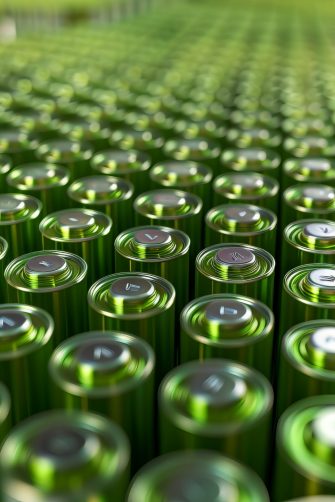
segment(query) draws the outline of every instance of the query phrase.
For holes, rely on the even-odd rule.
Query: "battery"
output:
[[[209,449],[218,451],[253,468],[263,479],[267,478],[269,463],[269,446],[273,393],[271,385],[263,375],[248,367],[225,359],[209,359],[205,361],[191,361],[175,368],[164,378],[159,389],[160,431],[160,453],[176,450],[195,449]]]
[[[0,381],[0,448],[2,445],[4,440],[7,436],[12,426],[11,405],[11,397],[6,386]]]
[[[223,358],[232,360],[252,367],[264,374],[267,378],[271,378],[274,321],[273,312],[264,304],[251,298],[233,294],[214,294],[197,298],[184,307],[180,317],[181,332],[180,339],[180,359],[182,363],[194,360],[204,360],[214,358]]]
[[[262,481],[254,472],[242,465],[218,453],[204,450],[197,450],[185,452],[175,452],[163,455],[150,462],[132,480],[126,502],[155,502],[159,500],[164,500],[164,502],[205,500],[219,502],[238,500],[249,502],[269,502],[269,497],[266,489]]]
[[[221,156],[222,171],[227,169],[242,173],[246,171],[258,172],[262,174],[269,175],[278,180],[280,179],[280,172],[281,158],[275,151],[264,148],[254,148],[224,149]]]
[[[290,404],[303,398],[310,396],[322,394],[335,394],[335,373],[334,369],[335,353],[335,321],[329,320],[313,320],[296,325],[287,332],[284,337],[282,343],[279,373],[279,391],[277,399],[278,413],[282,413]]]
[[[213,203],[215,206],[225,203],[232,203],[251,204],[267,208],[277,214],[279,199],[279,185],[278,181],[271,177],[258,173],[246,171],[242,173],[230,172],[219,176],[213,180]]]
[[[251,128],[239,129],[234,128],[227,130],[227,139],[229,143],[233,146],[237,148],[252,148],[256,147],[263,148],[276,149],[280,146],[282,142],[282,138],[280,134],[275,130],[268,129],[263,127],[255,127]]]
[[[281,216],[283,228],[293,221],[309,218],[322,218],[335,219],[335,188],[324,184],[300,183],[286,189],[283,194],[283,203],[281,207]]]
[[[4,274],[5,267],[7,266],[8,260],[8,244],[6,240],[4,238],[0,237],[0,277],[3,278]],[[3,287],[1,288],[0,289],[0,303],[4,303],[6,300],[6,291],[4,287]]]
[[[302,138],[308,136],[321,136],[330,138],[330,137],[334,136],[334,128],[332,124],[326,121],[319,118],[307,117],[301,119],[287,119],[283,121],[282,126],[285,133],[294,138]]]
[[[5,127],[0,124],[0,154],[3,154],[9,157],[13,166],[19,165],[26,162],[31,162],[36,160],[36,138],[31,136],[20,128],[16,127]]]
[[[281,122],[276,116],[265,109],[260,109],[252,111],[242,110],[237,109],[230,114],[230,118],[231,122],[241,129],[264,128],[264,129],[273,130],[277,129],[281,127]],[[239,106],[241,106],[242,102],[238,102]]]
[[[334,157],[335,153],[335,144],[333,138],[328,138],[324,136],[316,135],[312,135],[299,138],[289,137],[284,140],[283,145],[283,151],[285,157],[292,157],[301,158],[318,156],[323,157]]]
[[[148,342],[154,350],[157,360],[156,381],[160,381],[162,377],[173,367],[174,363],[176,343],[175,338],[175,290],[172,284],[164,278],[149,274],[133,272],[120,272],[103,278],[92,285],[88,292],[89,314],[89,324],[91,330],[115,330],[133,334]]]
[[[217,244],[206,248],[199,253],[196,258],[195,293],[196,297],[208,294],[219,293],[230,293],[239,294],[259,300],[272,308],[273,300],[274,276],[275,262],[273,257],[265,250],[256,247],[235,243],[237,244]]]
[[[83,307],[83,300],[86,294],[87,288],[86,284],[87,264],[81,257],[64,251],[48,250],[44,251],[38,251],[20,256],[11,261],[5,270],[4,276],[8,286],[8,301],[37,306],[48,311],[55,321],[55,327],[53,339],[54,346],[67,337],[83,331],[87,328],[87,309]]]
[[[167,227],[151,225],[153,226],[142,226],[129,229],[119,234],[114,243],[116,256],[115,265],[116,272],[120,272],[124,271],[148,273],[163,277],[172,283],[176,291],[176,318],[189,300],[189,261],[190,239],[184,232]]]
[[[114,148],[128,151],[133,149],[149,154],[153,162],[159,162],[163,158],[162,151],[164,143],[164,137],[158,129],[151,129],[139,130],[128,128],[130,129],[114,129],[110,136],[110,145]]]
[[[191,262],[202,246],[202,233],[201,231],[202,225],[201,221],[202,217],[202,202],[199,197],[191,193],[179,190],[171,189],[161,189],[146,192],[137,197],[134,202],[135,216],[137,225],[153,225],[168,226],[185,232],[191,238]]]
[[[282,292],[282,314],[280,320],[280,332],[283,336],[288,329],[296,324],[306,321],[317,319],[335,319],[335,265],[325,263],[307,264],[299,266],[289,271],[284,278]]]
[[[88,266],[87,280],[89,285],[105,275],[113,272],[114,266],[112,223],[111,219],[105,214],[93,210],[78,208],[80,209],[66,209],[50,214],[43,219],[40,224],[39,229],[42,235],[43,248],[67,251],[80,256],[84,259]]]
[[[202,163],[212,168],[215,175],[220,174],[220,163],[219,159],[221,151],[220,145],[218,142],[204,138],[196,137],[198,138],[176,138],[170,139],[165,142],[163,147],[164,155],[167,160],[192,161]]]
[[[89,209],[100,211],[105,213],[112,219],[113,225],[113,235],[115,236],[122,231],[130,227],[133,222],[132,198],[134,190],[134,186],[128,181],[124,179],[105,175],[97,175],[77,179],[69,187],[67,193],[74,207],[81,205]]]
[[[115,501],[124,500],[129,478],[130,447],[128,439],[122,429],[107,418],[87,412],[59,410],[38,414],[20,423],[8,436],[1,450],[0,459],[2,474],[2,492],[4,500],[16,502],[31,502],[51,500],[62,500],[62,502],[89,502],[95,500],[110,502],[111,492]]]
[[[165,188],[185,190],[186,191],[194,194],[202,200],[204,209],[207,210],[212,207],[211,202],[212,195],[211,192],[212,170],[207,166],[191,161],[164,161],[152,167],[149,174],[154,189]]]
[[[274,486],[271,501],[280,502],[291,497],[297,497],[322,494],[327,495],[335,495],[335,467],[333,462],[335,449],[334,432],[333,425],[335,418],[335,396],[331,394],[306,398],[290,406],[280,418],[277,429],[277,452],[275,466]]]
[[[20,194],[9,193],[7,194],[0,194],[0,235],[8,242],[8,259],[13,258],[26,252],[32,251],[39,248],[41,240],[38,230],[39,219],[42,211],[42,203],[36,198],[31,196]]]
[[[42,203],[42,210],[44,215],[62,208],[66,199],[66,186],[70,179],[70,173],[67,168],[53,164],[48,164],[40,162],[36,163],[24,164],[13,169],[8,175],[6,179],[8,186],[18,192],[22,192],[27,195],[36,196]]]
[[[91,174],[90,162],[93,152],[91,145],[88,143],[66,138],[58,138],[56,139],[51,139],[39,145],[36,154],[39,160],[46,163],[59,164],[65,167],[70,171],[71,179],[76,179]]]
[[[6,155],[0,154],[0,193],[8,192],[8,188],[6,183],[6,179],[7,175],[11,169],[12,167],[12,163],[10,157]]]
[[[47,409],[49,405],[49,393],[47,383],[47,364],[52,352],[54,322],[50,315],[42,309],[27,305],[20,304],[1,304],[0,309],[0,379],[7,387],[10,393],[12,402],[12,415],[13,423],[17,423],[30,415]]]
[[[153,457],[154,451],[154,381],[155,355],[150,346],[143,340],[132,335],[111,331],[105,332],[97,331],[84,333],[71,337],[58,346],[50,359],[49,369],[55,390],[53,394],[53,403],[56,408],[75,409],[99,413],[106,416],[120,425],[125,431],[131,442],[132,454],[131,461],[133,470],[137,470],[142,465]]]
[[[208,116],[208,117],[201,119],[182,119],[176,120],[174,127],[174,131],[175,135],[188,139],[204,138],[208,140],[213,140],[221,146],[224,146],[226,138],[226,128],[220,120],[216,120]]]
[[[335,164],[332,160],[325,158],[302,158],[300,159],[289,159],[284,162],[282,173],[282,183],[281,185],[282,191],[292,185],[295,185],[299,183],[323,183],[335,187]]]
[[[276,251],[276,243],[277,217],[273,212],[265,208],[248,204],[224,204],[213,208],[206,214],[205,221],[206,225],[205,232],[205,245],[208,246],[218,243],[242,243],[262,248],[274,255]]]
[[[134,150],[114,150],[110,149],[97,152],[93,157],[91,162],[92,170],[104,175],[110,175],[123,178],[127,180],[134,185],[135,195],[138,195],[146,190],[148,183],[148,171],[152,163],[150,156],[146,153]]]
[[[335,224],[333,221],[324,219],[308,219],[304,220],[300,220],[290,223],[284,230],[282,243],[281,264],[282,273],[286,273],[291,269],[300,265],[311,263],[335,263]]]

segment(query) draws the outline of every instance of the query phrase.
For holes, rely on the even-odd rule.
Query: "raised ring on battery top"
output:
[[[241,197],[245,197],[257,199],[263,197],[275,196],[279,190],[279,185],[276,180],[268,176],[253,172],[246,172],[242,174],[229,173],[218,176],[214,181],[213,186],[215,192],[220,195],[221,194],[232,200]]]
[[[335,241],[335,224],[333,223],[309,223],[304,227],[303,232],[306,236],[318,238],[318,239],[333,240]]]
[[[75,461],[81,464],[84,459],[88,457],[89,450],[92,449],[93,456],[97,451],[96,438],[68,424],[61,426],[48,428],[39,434],[32,443],[32,449],[35,455],[48,458],[54,462],[63,464],[63,463],[71,465]]]
[[[269,230],[273,230],[277,223],[277,217],[273,212],[264,208],[249,204],[237,203],[229,203],[213,207],[206,215],[205,220],[207,225],[212,229],[220,234],[237,235],[247,236],[248,235],[258,235]]]
[[[284,191],[283,196],[286,203],[293,208],[303,212],[310,212],[314,210],[322,213],[333,212],[335,209],[335,192],[333,188],[327,185],[323,185],[307,183],[300,183],[300,184],[291,186]]]
[[[145,301],[143,300],[150,298],[155,293],[155,289],[153,284],[147,279],[140,277],[127,276],[129,277],[120,278],[114,281],[110,288],[111,293],[114,297],[127,300],[135,297],[136,299]]]
[[[142,230],[137,230],[134,234],[134,239],[137,244],[150,246],[153,247],[160,247],[170,243],[172,239],[168,232],[164,232],[159,229],[153,229],[149,227]]]
[[[6,179],[7,183],[11,186],[20,190],[41,190],[51,187],[49,188],[64,186],[68,183],[70,176],[69,171],[64,167],[53,164],[35,163],[33,164],[25,164],[15,167],[9,174]]]
[[[219,249],[215,255],[215,259],[218,263],[229,266],[233,265],[237,267],[242,266],[249,264],[254,263],[256,259],[254,253],[249,249],[245,249],[242,247],[229,246]]]
[[[191,161],[167,161],[154,165],[150,171],[150,178],[156,182],[167,187],[177,185],[184,188],[195,186],[195,185],[209,183],[212,178],[212,171],[207,166]]]
[[[315,218],[298,220],[288,224],[284,230],[284,238],[288,243],[298,249],[307,252],[322,254],[335,254],[335,224],[331,220]]]
[[[41,255],[37,257],[34,257],[28,260],[26,264],[26,269],[27,273],[42,275],[45,274],[60,273],[66,270],[67,266],[66,260],[63,257],[55,255],[50,255],[46,253],[45,255]]]
[[[316,268],[308,273],[307,279],[310,284],[314,286],[321,287],[324,289],[330,289],[335,291],[335,269],[333,270],[326,268]]]
[[[227,219],[239,223],[253,224],[258,222],[261,217],[259,210],[251,208],[245,205],[237,205],[235,206],[231,206],[227,207],[225,211],[225,215]]]
[[[331,327],[321,327],[317,329],[313,333],[310,338],[310,344],[316,349],[327,354],[331,354],[335,355],[335,326]]]
[[[0,225],[8,225],[25,221],[29,219],[33,219],[40,214],[42,207],[42,203],[36,198],[28,195],[18,194],[0,194]]]
[[[266,171],[271,170],[275,171],[280,166],[280,158],[273,150],[254,147],[256,148],[225,149],[221,156],[221,163],[226,167],[235,171]]]
[[[209,302],[205,308],[205,316],[208,321],[228,326],[243,325],[249,322],[252,318],[252,312],[250,308],[246,305],[236,300],[230,299],[223,299],[221,300],[213,300]]]
[[[320,264],[310,264],[300,265],[287,272],[284,278],[283,285],[286,292],[295,299],[305,304],[315,307],[320,307],[330,309],[335,308],[335,266],[324,263]]]
[[[103,150],[95,154],[91,162],[92,167],[94,170],[106,175],[122,175],[145,171],[146,171],[150,168],[151,162],[149,155],[144,152],[133,150]]]
[[[71,184],[67,191],[69,197],[78,202],[85,204],[104,204],[116,202],[129,199],[133,194],[134,186],[128,181],[123,179],[105,175],[97,175],[78,179]]]
[[[202,202],[200,198],[192,193],[171,189],[163,189],[146,192],[137,197],[134,202],[134,207],[137,211],[146,216],[152,218],[174,219],[178,217],[189,217],[198,214],[202,208]]]
[[[83,160],[89,160],[92,156],[93,152],[89,143],[66,139],[57,139],[42,143],[41,143],[37,150],[38,157],[48,162],[70,163],[74,161]]]

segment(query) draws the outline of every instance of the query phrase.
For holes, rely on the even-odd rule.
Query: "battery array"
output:
[[[334,499],[335,487],[335,88],[332,19],[317,11],[209,3],[206,7],[188,1],[157,7],[134,18],[110,25],[81,25],[47,35],[31,35],[0,46],[0,275],[0,382],[1,499],[5,502],[61,501],[148,502],[267,502],[319,495],[317,501]]]

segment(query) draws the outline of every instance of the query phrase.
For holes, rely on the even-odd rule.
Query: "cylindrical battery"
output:
[[[278,181],[271,177],[262,175],[261,173],[247,172],[237,173],[233,172],[221,175],[216,178],[213,183],[213,201],[214,205],[226,203],[232,203],[251,204],[267,208],[276,213],[278,209],[279,185]]]
[[[155,502],[164,500],[164,502],[191,501],[228,502],[232,501],[257,502],[269,502],[269,497],[266,488],[260,479],[254,472],[242,465],[214,451],[202,450],[196,450],[185,452],[175,452],[163,455],[148,463],[133,479],[128,493],[127,502]]]
[[[249,367],[224,359],[209,359],[205,361],[193,361],[177,367],[168,374],[162,382],[159,391],[160,427],[160,452],[164,452],[183,449],[197,449],[202,448],[216,450],[244,463],[257,471],[263,478],[267,478],[269,463],[269,439],[273,398],[273,392],[270,384],[264,376]]]
[[[199,253],[196,258],[195,293],[196,297],[208,294],[219,293],[230,293],[239,294],[259,300],[272,308],[273,300],[274,275],[275,263],[274,258],[266,251],[257,247],[240,244],[217,244],[206,248]]]
[[[230,121],[238,127],[242,129],[263,128],[271,130],[278,129],[281,125],[280,119],[276,116],[265,109],[245,110],[237,109],[230,114]],[[238,103],[240,108],[243,108],[243,104],[240,99]]]
[[[164,142],[164,137],[159,130],[149,129],[142,130],[130,129],[116,129],[111,133],[110,140],[110,145],[114,148],[119,148],[127,151],[132,149],[149,154],[153,162],[159,162],[163,156],[162,150]]]
[[[66,209],[48,215],[41,222],[39,228],[42,235],[43,248],[67,251],[80,256],[84,259],[88,266],[87,280],[89,285],[104,276],[112,272],[114,268],[113,236],[112,233],[112,221],[106,214],[91,210],[79,208],[80,209]]]
[[[334,136],[334,127],[331,123],[326,121],[319,118],[311,117],[306,117],[299,119],[287,119],[282,122],[282,128],[285,133],[294,138],[303,138],[303,137],[316,135],[319,136],[330,137]]]
[[[283,282],[283,291],[281,303],[280,334],[284,335],[288,329],[296,324],[306,321],[317,319],[335,319],[335,265],[323,263],[309,264],[299,266],[289,271],[285,276]]]
[[[222,146],[224,145],[226,138],[226,127],[224,126],[222,121],[218,120],[208,117],[201,119],[195,119],[191,118],[187,119],[182,119],[175,121],[174,126],[174,134],[188,139],[204,138],[208,140],[214,140],[218,144]]]
[[[65,502],[90,502],[94,500],[109,502],[112,494],[114,501],[124,500],[129,479],[130,448],[128,439],[122,429],[107,418],[87,412],[58,410],[36,415],[24,421],[11,431],[1,450],[0,461],[2,476],[2,495],[7,502],[44,502],[54,500]]]
[[[76,179],[91,174],[90,161],[93,154],[93,150],[89,144],[78,141],[65,138],[58,138],[56,139],[52,139],[39,145],[37,152],[37,157],[42,161],[47,163],[64,165],[70,171],[71,179]]]
[[[294,497],[323,494],[334,495],[335,491],[335,470],[334,459],[335,451],[334,430],[333,426],[335,419],[335,395],[327,395],[310,397],[299,401],[288,408],[282,416],[277,427],[277,452],[275,464],[275,474],[271,500],[278,502]]]
[[[156,382],[160,380],[174,365],[175,353],[175,290],[171,283],[165,279],[154,275],[131,272],[123,272],[104,277],[91,286],[88,295],[90,329],[105,330],[115,330],[133,334],[147,341],[155,351],[157,361]]]
[[[281,158],[275,151],[264,148],[242,148],[238,149],[224,149],[220,159],[221,160],[222,170],[232,170],[243,173],[247,171],[257,172],[268,175],[278,180],[280,179],[280,170]]]
[[[40,247],[41,239],[38,230],[38,226],[42,208],[42,203],[34,197],[21,194],[12,194],[0,194],[0,234],[8,243],[8,258],[13,258],[26,252],[32,251]]]
[[[13,166],[15,166],[27,162],[31,162],[36,160],[36,139],[32,137],[21,129],[13,127],[4,127],[0,125],[0,154],[4,154],[10,158]]]
[[[0,382],[0,447],[1,447],[10,430],[12,425],[11,402],[11,397],[7,388],[4,384]]]
[[[12,167],[12,162],[9,156],[1,154],[0,155],[0,193],[3,193],[8,191],[7,183],[6,182],[6,178],[9,172]]]
[[[115,266],[116,272],[142,272],[152,274],[163,277],[172,283],[176,291],[176,318],[189,300],[189,261],[190,239],[184,232],[167,227],[151,225],[153,226],[142,226],[132,228],[121,233],[115,240],[115,251],[116,255]]]
[[[202,242],[201,222],[202,210],[202,202],[200,198],[191,193],[172,189],[161,189],[146,192],[137,197],[134,202],[134,208],[136,213],[135,217],[138,225],[145,225],[149,224],[154,225],[169,226],[184,232],[191,238],[191,262],[201,248]]]
[[[293,221],[309,218],[322,218],[335,219],[335,188],[327,185],[321,184],[300,183],[286,189],[283,194],[283,202],[281,209],[282,228],[284,228]]]
[[[301,182],[306,183],[324,183],[328,185],[335,186],[335,164],[332,160],[325,158],[303,158],[301,159],[287,159],[283,165],[281,189],[283,190],[292,185],[295,185]]]
[[[53,403],[55,407],[95,412],[104,415],[118,423],[125,431],[130,439],[132,451],[132,464],[134,471],[154,456],[154,381],[153,376],[155,364],[155,356],[151,347],[143,339],[124,333],[108,331],[109,332],[88,332],[70,338],[57,347],[50,360],[49,369],[55,389],[53,393]]]
[[[4,274],[8,285],[8,295],[9,301],[37,306],[47,310],[55,320],[55,327],[53,339],[54,346],[67,337],[83,331],[87,328],[87,309],[82,307],[87,289],[86,282],[87,264],[81,257],[64,251],[46,250],[48,251],[38,251],[20,256],[14,259],[7,267]]]
[[[323,157],[334,157],[335,153],[335,143],[332,137],[330,138],[318,135],[307,136],[298,138],[290,137],[286,138],[283,143],[283,150],[285,157],[291,157],[302,158],[318,156]]]
[[[180,358],[182,363],[192,360],[204,360],[212,358],[221,358],[230,359],[251,366],[264,374],[267,378],[271,379],[274,317],[270,309],[264,304],[254,299],[234,294],[215,294],[197,298],[188,304],[183,310],[180,317],[181,326],[180,345]]]
[[[48,409],[49,404],[49,397],[47,365],[52,352],[54,323],[50,315],[44,310],[31,306],[19,304],[1,304],[0,309],[0,380],[5,383],[10,393],[12,402],[12,415],[14,424],[34,413]]]
[[[66,192],[66,187],[70,178],[70,173],[68,169],[62,166],[58,166],[55,164],[47,164],[40,162],[29,164],[24,164],[13,169],[8,175],[6,179],[9,186],[13,189],[28,195],[34,196],[41,200],[43,213],[45,215],[53,211],[61,209],[67,201]]]
[[[218,243],[243,243],[262,248],[274,255],[276,251],[276,241],[277,219],[276,215],[270,210],[260,207],[248,204],[238,204],[224,204],[213,208],[206,214],[205,221],[206,225],[205,234],[205,245],[208,246]]]
[[[221,151],[220,145],[215,141],[204,138],[198,138],[177,138],[166,141],[163,148],[165,158],[167,159],[185,161],[193,161],[205,164],[213,169],[213,171],[216,175],[220,173],[220,163],[219,158]]]
[[[282,142],[282,138],[280,134],[275,130],[268,129],[263,127],[252,127],[254,128],[236,129],[235,128],[227,130],[227,139],[232,146],[240,149],[244,148],[263,148],[276,149],[280,146]]]
[[[277,409],[279,415],[292,403],[305,397],[322,394],[335,394],[335,370],[334,366],[335,356],[335,321],[329,320],[314,320],[299,324],[290,329],[285,335],[282,341],[280,365],[279,370],[279,383],[277,401]]]
[[[293,268],[303,264],[314,263],[335,263],[335,224],[332,220],[318,219],[308,219],[306,220],[299,220],[289,224],[284,230],[282,243],[281,264],[282,273],[286,273]]]
[[[92,170],[104,175],[110,175],[126,179],[134,185],[135,195],[138,195],[146,190],[148,186],[148,171],[152,162],[150,156],[146,153],[134,150],[105,150],[96,153],[91,161]]]
[[[8,244],[6,240],[1,237],[0,238],[0,276],[1,280],[3,280],[5,267],[7,266],[8,260]],[[6,292],[6,288],[1,286],[0,291],[0,303],[4,303],[6,300],[7,293]]]
[[[211,206],[211,189],[212,171],[208,166],[191,161],[164,161],[153,166],[150,171],[150,176],[154,189],[163,188],[170,188],[184,190],[199,196],[203,203],[204,210],[208,210]]]
[[[132,199],[134,188],[130,182],[124,179],[103,175],[97,175],[78,179],[71,184],[67,192],[71,200],[74,207],[81,205],[87,208],[103,212],[111,218],[113,223],[113,235],[115,236],[133,224],[133,218]]]

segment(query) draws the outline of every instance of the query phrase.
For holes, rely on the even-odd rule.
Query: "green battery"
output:
[[[58,138],[56,139],[52,139],[39,145],[36,154],[39,160],[46,163],[59,164],[65,167],[70,171],[71,179],[77,179],[91,174],[90,159],[92,158],[93,152],[92,148],[89,143],[79,141],[65,138]]]
[[[260,301],[272,308],[273,300],[274,277],[275,261],[271,254],[264,250],[253,246],[237,244],[217,244],[206,248],[199,253],[196,258],[195,293],[196,297],[208,294],[219,293],[232,293],[250,297]]]
[[[4,384],[0,382],[0,447],[1,447],[10,430],[12,425],[11,404],[11,397],[7,388]]]
[[[8,191],[7,183],[6,182],[6,178],[9,172],[12,167],[12,162],[10,157],[6,155],[0,154],[0,193],[4,193],[4,192]]]
[[[137,225],[153,225],[168,226],[185,232],[191,238],[191,263],[197,252],[201,249],[202,243],[202,202],[199,197],[191,193],[179,190],[171,189],[159,189],[145,192],[136,198],[134,202],[135,216]]]
[[[244,111],[239,110],[235,110],[230,114],[230,118],[231,122],[241,129],[262,128],[273,130],[277,129],[281,127],[281,123],[279,119],[273,114],[266,110]]]
[[[82,142],[80,143],[88,142],[95,152],[109,147],[110,130],[97,121],[91,118],[87,118],[77,114],[69,120],[60,120],[59,127],[59,132],[66,137],[72,140]]]
[[[335,143],[333,139],[318,135],[312,135],[299,138],[290,137],[285,139],[283,143],[283,151],[285,157],[294,157],[299,158],[319,156],[322,157],[334,157],[335,153]]]
[[[165,161],[154,165],[150,171],[150,177],[154,189],[164,188],[184,190],[199,196],[203,203],[204,210],[208,210],[211,206],[211,191],[212,171],[208,166],[191,161]]]
[[[81,307],[87,291],[86,283],[87,263],[79,256],[63,251],[48,250],[29,253],[15,258],[7,267],[4,274],[8,287],[8,295],[9,301],[37,306],[48,311],[55,320],[55,327],[53,341],[55,346],[69,336],[84,331],[87,327],[87,317],[86,310]]]
[[[4,275],[4,271],[7,265],[8,261],[8,244],[6,240],[4,238],[0,237],[0,274],[1,280],[3,279]],[[0,303],[4,303],[6,300],[6,293],[5,288],[0,288]]]
[[[150,129],[140,130],[128,128],[130,129],[117,129],[112,132],[110,136],[110,145],[114,148],[119,148],[126,151],[134,149],[149,154],[153,162],[159,162],[162,158],[162,150],[164,143],[164,137],[159,130]]]
[[[9,173],[6,179],[8,185],[13,189],[19,192],[24,192],[24,194],[37,197],[42,203],[43,214],[45,215],[53,211],[59,210],[63,207],[66,200],[66,187],[70,178],[70,173],[68,169],[62,166],[58,166],[55,164],[47,164],[40,162],[36,163],[26,164],[16,167]]]
[[[246,171],[242,173],[231,172],[221,175],[214,179],[213,184],[213,203],[215,206],[225,203],[232,203],[251,204],[267,208],[277,214],[279,202],[279,185],[278,181],[271,177],[258,173]]]
[[[238,129],[233,128],[227,131],[227,139],[230,144],[237,148],[254,148],[254,147],[275,149],[279,148],[282,142],[282,137],[277,131],[261,127],[252,127],[254,128]]]
[[[282,273],[286,273],[290,270],[300,265],[311,263],[335,263],[335,224],[333,221],[324,219],[307,219],[305,220],[299,220],[289,224],[284,230],[282,243],[281,264]]]
[[[282,313],[280,321],[280,331],[283,336],[289,328],[301,322],[317,319],[335,319],[335,265],[325,263],[307,264],[299,266],[289,271],[284,278],[282,292]]]
[[[184,232],[167,227],[151,225],[153,226],[142,226],[129,229],[119,234],[115,241],[115,251],[116,255],[115,266],[116,272],[128,271],[131,272],[140,272],[152,274],[163,277],[172,283],[176,291],[176,313],[178,315],[189,300],[189,282],[188,278],[189,264],[190,239]]]
[[[278,414],[280,414],[291,404],[303,398],[315,395],[326,394],[335,394],[335,373],[334,369],[335,353],[335,321],[327,320],[314,320],[299,324],[290,329],[285,335],[282,342],[279,372],[279,391],[277,399]]]
[[[68,409],[79,409],[86,411],[95,412],[106,416],[122,426],[130,439],[132,450],[132,464],[134,471],[154,456],[154,379],[155,355],[149,344],[135,336],[118,332],[88,332],[70,338],[57,347],[50,360],[49,367],[50,375],[55,387],[53,395],[53,402],[56,407]]]
[[[259,172],[259,173],[269,175],[278,180],[280,177],[280,172],[281,158],[275,151],[264,148],[245,148],[241,149],[226,149],[222,152],[221,161],[222,169],[226,170],[227,169],[242,173],[246,171]]]
[[[287,119],[283,121],[282,126],[283,129],[286,134],[294,138],[302,138],[308,136],[321,136],[330,138],[330,137],[334,136],[334,129],[333,125],[319,118],[307,117],[303,119]]]
[[[281,187],[283,190],[293,185],[297,185],[299,183],[323,183],[335,187],[335,163],[329,159],[323,158],[303,158],[301,159],[289,159],[284,162],[283,166]]]
[[[10,127],[3,128],[0,124],[0,154],[4,154],[10,158],[13,166],[36,160],[36,138],[30,135],[20,128]]]
[[[175,452],[163,455],[150,462],[132,480],[126,502],[155,502],[163,500],[167,502],[183,501],[188,502],[202,501],[215,502],[230,502],[234,501],[255,502],[269,502],[269,497],[266,489],[262,481],[254,472],[242,465],[214,451],[199,450],[184,452]]]
[[[12,414],[13,422],[17,423],[30,415],[47,409],[49,405],[49,392],[47,384],[48,377],[47,370],[47,364],[52,352],[54,322],[50,315],[42,309],[27,305],[20,304],[1,304],[0,309],[0,379],[7,387],[10,393],[12,401]]]
[[[180,359],[182,363],[194,360],[204,360],[212,358],[221,358],[230,359],[252,367],[264,374],[267,378],[271,378],[272,353],[273,341],[274,317],[271,311],[265,304],[250,298],[234,294],[214,294],[197,298],[184,307],[180,317],[181,330],[180,343]]]
[[[175,368],[163,379],[159,391],[160,429],[160,453],[176,450],[195,449],[209,449],[218,451],[253,468],[263,479],[267,478],[269,463],[269,445],[273,396],[272,387],[266,378],[258,372],[246,366],[224,359],[209,359],[205,361],[191,361]]]
[[[38,230],[39,219],[42,211],[42,204],[37,198],[22,194],[9,194],[0,194],[0,234],[8,243],[8,259],[13,258],[26,252],[32,251],[40,247],[40,238]]]
[[[123,272],[104,277],[91,286],[88,293],[89,315],[90,328],[104,331],[115,330],[133,334],[148,342],[154,350],[157,358],[157,366],[156,377],[158,382],[174,365],[176,343],[175,338],[175,290],[172,284],[164,278],[149,274],[133,272]]]
[[[274,255],[276,251],[277,218],[275,214],[268,209],[248,204],[224,204],[213,208],[206,214],[205,221],[206,225],[205,230],[205,245],[208,246],[218,243],[243,243],[262,248]]]
[[[128,181],[124,179],[105,175],[98,175],[81,178],[74,181],[69,187],[67,193],[74,207],[81,205],[89,209],[103,212],[112,219],[113,225],[113,235],[115,236],[132,225],[133,219],[132,198],[134,190],[134,186]]]
[[[218,175],[220,172],[220,163],[219,159],[221,151],[221,147],[216,141],[197,137],[199,138],[181,138],[171,139],[165,142],[163,148],[165,158],[167,159],[183,161],[193,161],[205,164],[213,169],[214,174]]]
[[[223,145],[226,138],[226,128],[221,121],[212,119],[214,118],[207,117],[202,119],[194,120],[189,120],[181,119],[176,121],[174,125],[174,134],[187,139],[201,138],[205,138],[209,140],[213,140],[222,145]]]
[[[43,219],[40,224],[39,229],[42,235],[43,249],[52,249],[66,251],[73,253],[80,256],[84,259],[88,266],[87,280],[90,285],[98,279],[108,274],[113,272],[114,267],[112,223],[111,219],[105,214],[97,211],[80,208],[78,209],[66,209],[50,214]]]
[[[277,452],[275,464],[274,486],[271,501],[280,502],[291,497],[309,496],[322,494],[327,495],[335,495],[335,469],[334,460],[335,448],[334,429],[333,425],[335,420],[335,395],[314,396],[299,401],[288,408],[280,418],[277,429]]]
[[[0,462],[2,473],[2,490],[3,500],[15,502],[44,502],[54,500],[62,500],[62,502],[89,502],[93,501],[110,502],[112,493],[113,500],[118,501],[124,500],[129,479],[130,448],[128,439],[122,429],[107,418],[87,412],[58,410],[39,414],[24,421],[11,431],[0,452]]]
[[[148,185],[148,171],[151,165],[151,159],[149,155],[144,152],[133,150],[105,150],[97,152],[92,159],[91,163],[92,169],[100,174],[114,176],[126,179],[133,184],[136,196],[143,192],[144,192]]]

